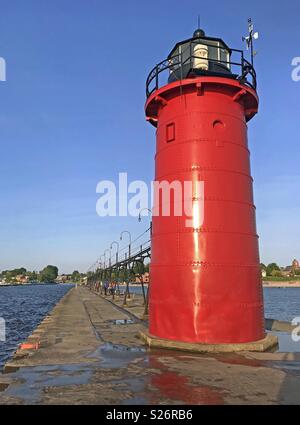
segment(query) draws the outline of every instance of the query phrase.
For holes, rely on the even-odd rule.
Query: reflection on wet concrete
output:
[[[278,338],[279,343],[279,347],[278,352],[300,352],[300,341],[295,341],[292,339],[292,335],[291,333],[283,332],[274,332],[273,330],[272,334],[276,335]]]
[[[164,363],[160,361],[160,357],[164,357],[168,356],[177,361],[190,359],[195,361],[200,359],[196,356],[179,355],[178,352],[162,351],[153,351],[142,349],[139,347],[114,346],[110,344],[106,344],[100,348],[102,358],[101,367],[109,368],[120,367],[126,367],[129,362],[134,362],[139,361],[139,367],[147,368],[149,372],[146,376],[142,376],[123,380],[122,383],[128,386],[130,390],[134,392],[135,396],[129,399],[125,404],[159,404],[162,400],[166,400],[176,402],[183,404],[223,404],[224,401],[220,391],[206,386],[197,386],[191,383],[188,377],[170,370]]]
[[[89,355],[89,357],[95,357],[100,359],[100,368],[119,368],[126,367],[129,363],[138,358],[142,358],[145,356],[146,348],[138,346],[136,347],[132,347],[120,344],[105,343],[99,347],[96,351]]]
[[[114,344],[106,343],[99,346],[99,348],[89,355],[100,360],[93,363],[86,363],[52,366],[23,367],[13,374],[14,383],[6,389],[5,395],[19,399],[26,403],[31,404],[39,403],[52,387],[67,387],[82,386],[92,383],[96,385],[103,382],[103,374],[110,373],[111,385],[119,391],[121,390],[129,392],[131,396],[124,400],[123,404],[158,404],[164,401],[182,404],[223,404],[224,402],[221,391],[207,386],[197,386],[191,382],[189,377],[171,370],[161,360],[162,356],[179,361],[181,357],[185,361],[190,357],[185,355],[181,356],[177,353],[149,351],[143,347],[131,347]],[[118,379],[113,377],[114,370],[121,374]],[[129,368],[136,368],[130,373]],[[190,358],[195,360],[195,355]]]
[[[124,386],[124,388],[129,390],[133,395],[133,396],[129,398],[124,400],[122,404],[127,405],[138,405],[149,404],[147,388],[147,377],[146,379],[144,376],[142,380],[140,376],[135,378],[126,378],[119,381],[115,381],[115,384],[119,384]]]
[[[255,359],[251,359],[244,357],[244,356],[233,353],[225,353],[221,354],[215,354],[213,357],[217,360],[224,363],[234,365],[240,365],[254,367],[267,367],[268,363],[265,361]]]
[[[41,397],[41,392],[52,386],[66,386],[87,384],[92,376],[92,371],[88,365],[81,364],[77,365],[47,366],[28,367],[24,367],[14,374],[17,383],[10,385],[6,391],[6,396],[10,396],[19,398],[29,403],[34,403],[39,401]]]
[[[300,376],[300,365],[299,361],[272,361],[271,363],[272,367],[288,372],[295,375]]]
[[[160,374],[152,376],[150,382],[153,387],[158,390],[157,392],[152,394],[151,399],[151,404],[157,404],[163,398],[178,402],[180,404],[194,404],[198,405],[207,404],[224,404],[224,401],[220,391],[206,386],[196,386],[192,385],[187,377],[179,374],[170,370],[154,356],[150,356],[149,362],[151,367],[160,371]]]
[[[96,362],[46,366],[24,367],[10,375],[13,381],[9,387],[5,386],[2,392],[6,396],[27,404],[45,403],[45,401],[53,403],[60,402],[61,394],[68,394],[68,400],[90,400],[92,404],[147,404],[151,405],[160,404],[178,404],[215,405],[226,404],[228,395],[233,400],[244,403],[251,403],[251,390],[248,395],[243,393],[243,384],[239,383],[238,395],[231,393],[228,384],[228,380],[235,379],[233,373],[236,368],[249,368],[248,376],[252,368],[263,367],[277,368],[300,376],[300,366],[295,362],[269,362],[246,358],[241,355],[233,354],[215,354],[211,356],[200,354],[190,354],[167,350],[150,350],[142,346],[128,346],[120,344],[104,343],[87,356],[94,358]],[[256,388],[252,396],[268,398],[265,392],[259,393]]]

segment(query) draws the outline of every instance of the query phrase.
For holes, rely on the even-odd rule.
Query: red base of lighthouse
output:
[[[260,340],[265,337],[262,288],[252,189],[246,123],[257,112],[258,100],[255,91],[231,78],[201,77],[174,82],[156,90],[148,99],[146,105],[146,116],[157,128],[156,181],[204,181],[204,222],[200,226],[186,227],[186,216],[153,216],[151,265],[150,314],[150,334],[156,337],[185,342],[217,344],[226,343],[241,343]]]

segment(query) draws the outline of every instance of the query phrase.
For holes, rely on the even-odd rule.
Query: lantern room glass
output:
[[[190,71],[194,70],[194,59],[200,57],[194,54],[196,45],[207,46],[208,55],[207,59],[208,63],[208,69],[204,73],[215,73],[226,74],[231,73],[230,62],[230,51],[221,40],[211,40],[204,38],[194,38],[178,45],[169,56],[170,72],[170,76],[169,81],[172,81],[188,77]],[[203,73],[203,70],[199,71]]]

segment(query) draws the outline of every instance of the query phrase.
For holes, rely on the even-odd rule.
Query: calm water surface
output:
[[[9,357],[15,350],[18,344],[28,337],[47,314],[55,305],[69,290],[74,285],[35,285],[13,286],[0,287],[0,317],[5,318],[6,330],[6,342],[0,341],[0,370]]]
[[[280,320],[286,321],[290,321],[296,317],[300,317],[300,288],[267,288],[267,286],[264,291],[265,317]]]

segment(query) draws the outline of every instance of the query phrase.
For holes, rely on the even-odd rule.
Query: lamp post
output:
[[[139,212],[138,221],[141,222],[141,220],[142,214],[141,216],[142,211],[146,210],[150,212],[151,216],[152,214],[152,210],[148,208],[142,208]],[[150,236],[152,236],[152,219],[151,217],[150,224]]]
[[[148,316],[149,297],[150,287],[150,281],[149,281],[147,290],[147,294],[145,297],[144,288],[144,283],[142,280],[142,288],[143,292],[145,309],[144,310],[144,318],[147,318]],[[141,221],[141,214],[143,210],[146,210],[150,212],[152,216],[152,210],[151,210],[148,208],[142,208],[139,213],[138,220],[140,223]],[[152,233],[152,219],[151,217],[150,224],[150,241],[151,243]]]
[[[122,231],[120,235],[120,240],[122,240],[122,237],[124,233],[127,233],[129,237],[129,242],[128,259],[130,263],[131,251],[131,240],[132,242],[131,234],[129,231],[125,230],[126,231]],[[127,304],[126,305],[127,298],[130,299],[129,282],[127,278],[126,284],[126,288],[123,305],[126,306]],[[128,264],[129,266],[129,263]]]
[[[101,264],[101,275],[100,290],[101,296],[103,293],[103,279],[104,275],[105,263],[105,254],[103,254],[100,256]],[[101,261],[102,257],[104,257],[104,262]]]
[[[132,242],[131,233],[129,231],[125,230],[126,231],[122,231],[120,235],[120,240],[122,240],[122,237],[124,233],[127,233],[129,237],[129,259],[131,256],[131,240]]]
[[[111,249],[107,249],[104,251],[104,255],[108,250],[109,254],[109,268],[108,272],[109,276],[108,279],[111,284],[111,272],[112,274],[111,265]]]
[[[109,268],[111,265],[111,250],[110,249],[106,249],[104,252],[104,256],[108,250],[109,253]]]
[[[113,241],[110,246],[110,249],[112,249],[112,247],[115,243],[117,245],[116,256],[116,264],[118,263],[118,259],[119,247],[119,243],[117,241]]]

